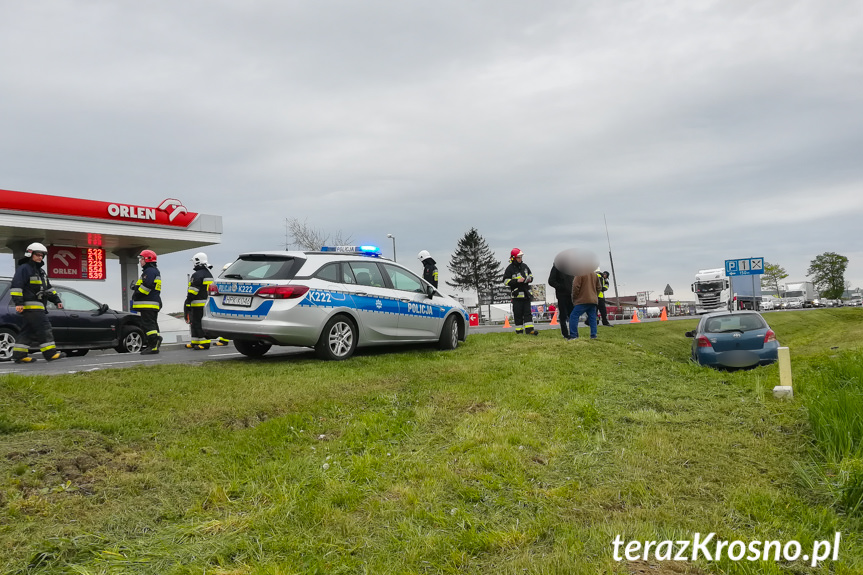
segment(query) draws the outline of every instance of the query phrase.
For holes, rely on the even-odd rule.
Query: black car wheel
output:
[[[459,327],[456,321],[455,315],[450,315],[445,322],[439,340],[439,348],[442,350],[452,350],[457,348],[459,339]]]
[[[12,359],[13,348],[16,341],[17,333],[11,330],[4,328],[0,328],[0,361],[8,361]]]
[[[144,333],[142,329],[136,326],[127,326],[124,330],[119,345],[115,348],[118,353],[138,353],[142,350],[144,343]]]
[[[271,344],[263,341],[253,340],[234,340],[234,346],[240,353],[249,357],[260,357],[267,353],[271,347]]]
[[[323,359],[336,361],[349,359],[353,354],[358,344],[357,329],[352,320],[345,315],[339,315],[332,318],[327,322],[315,347],[318,356]]]

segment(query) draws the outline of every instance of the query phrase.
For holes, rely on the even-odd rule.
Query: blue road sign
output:
[[[726,275],[731,276],[759,275],[764,273],[764,257],[752,258],[725,260],[725,267]]]

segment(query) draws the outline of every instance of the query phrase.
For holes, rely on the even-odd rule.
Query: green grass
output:
[[[611,542],[616,533],[629,540],[691,539],[696,532],[715,532],[721,539],[797,539],[805,546],[843,532],[840,561],[810,572],[863,573],[863,545],[858,514],[848,513],[855,497],[852,477],[861,476],[859,421],[846,409],[847,430],[836,429],[824,372],[860,363],[863,309],[766,313],[781,343],[791,348],[796,400],[774,401],[771,389],[779,383],[778,366],[723,373],[691,364],[685,330],[694,328],[695,320],[635,324],[600,330],[599,341],[565,342],[553,331],[532,339],[509,333],[474,335],[454,353],[417,349],[362,354],[347,362],[329,363],[307,358],[250,360],[84,373],[60,376],[6,376],[0,383],[0,573],[128,573],[191,574],[394,573],[559,574],[635,572],[637,566],[613,561]],[[808,573],[806,563],[726,563],[691,564],[694,573]],[[850,397],[860,393],[859,377],[844,386]]]

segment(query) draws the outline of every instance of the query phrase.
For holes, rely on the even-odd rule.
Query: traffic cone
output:
[[[555,311],[554,315],[550,323],[550,325],[559,325],[558,318],[558,313],[559,312]]]
[[[638,316],[638,312],[636,309],[633,313],[632,319],[631,319],[630,323],[640,323],[640,320]]]
[[[509,321],[508,316],[509,315],[505,316],[505,322],[503,326],[505,328],[509,328],[511,327]]]
[[[661,313],[660,317],[660,321],[668,321],[668,319],[666,309],[667,308],[663,307]]]

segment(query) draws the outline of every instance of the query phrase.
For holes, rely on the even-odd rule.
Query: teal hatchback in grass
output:
[[[722,311],[703,315],[695,330],[686,332],[686,337],[692,338],[692,359],[701,365],[722,368],[739,369],[771,364],[777,361],[779,344],[774,333],[761,314],[753,311]]]

